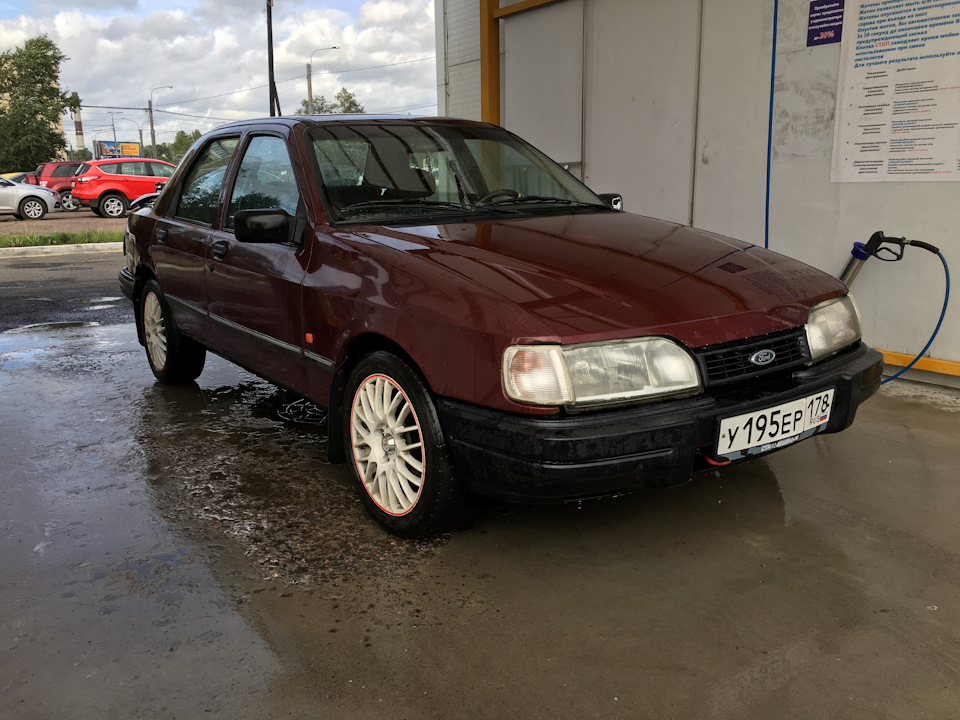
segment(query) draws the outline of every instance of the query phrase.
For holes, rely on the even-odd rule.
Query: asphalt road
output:
[[[20,249],[0,250],[0,332],[40,323],[88,323],[113,324],[134,322],[132,304],[122,296],[117,278],[123,263],[122,251],[112,243],[110,248],[83,248],[84,252],[64,247],[64,252],[46,255],[23,255]]]
[[[418,718],[576,718],[885,719],[957,717],[960,700],[960,393],[895,381],[863,406],[853,427],[840,435],[819,436],[770,456],[700,476],[681,488],[600,502],[538,508],[482,504],[472,528],[431,542],[413,543],[390,538],[369,520],[351,492],[345,467],[324,465],[317,417],[303,418],[270,385],[211,355],[197,384],[173,388],[154,383],[125,302],[113,302],[117,261],[109,256],[0,260],[0,427],[0,717],[21,720],[132,718]]]

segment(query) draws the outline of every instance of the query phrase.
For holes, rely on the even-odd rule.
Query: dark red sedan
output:
[[[359,494],[374,517],[393,533],[415,537],[456,526],[473,492],[519,501],[565,501],[686,482],[693,472],[768,453],[819,433],[839,432],[853,421],[857,406],[879,388],[882,357],[861,342],[857,308],[843,283],[796,260],[730,238],[620,211],[618,197],[596,195],[544,155],[501,127],[459,120],[332,116],[258,120],[222,126],[196,142],[154,204],[129,216],[121,286],[136,308],[138,333],[156,378],[169,384],[198,378],[208,349],[329,410],[330,459],[350,462]]]

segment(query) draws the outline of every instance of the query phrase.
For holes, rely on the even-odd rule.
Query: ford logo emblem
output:
[[[776,358],[776,354],[773,350],[767,349],[762,349],[750,356],[749,361],[753,364],[759,366],[765,366],[770,364]]]

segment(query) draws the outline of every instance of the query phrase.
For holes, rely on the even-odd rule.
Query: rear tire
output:
[[[151,280],[145,286],[141,295],[140,311],[145,349],[152,372],[159,381],[166,384],[181,384],[195,380],[202,372],[205,362],[206,350],[202,345],[180,333],[175,326],[169,307],[156,281]]]
[[[80,205],[79,201],[75,199],[70,191],[63,191],[60,193],[61,207],[62,209],[69,212],[73,212],[79,209]]]
[[[391,353],[378,351],[362,359],[353,370],[347,384],[343,423],[344,445],[349,457],[355,487],[368,512],[388,531],[401,537],[420,538],[456,528],[463,523],[468,505],[468,493],[464,485],[456,476],[430,392],[421,378],[407,363]]]
[[[32,220],[41,220],[47,213],[47,206],[42,200],[34,197],[27,197],[22,200],[19,205],[17,214],[23,219]]]
[[[127,199],[121,195],[112,193],[101,198],[99,205],[100,213],[104,216],[110,218],[120,218],[124,216],[129,206]]]

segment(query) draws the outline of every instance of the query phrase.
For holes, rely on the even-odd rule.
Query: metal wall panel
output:
[[[504,22],[504,92],[503,125],[533,143],[557,161],[571,164],[571,171],[580,176],[582,145],[583,28],[584,0],[564,0],[538,10],[506,18]]]

